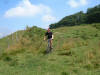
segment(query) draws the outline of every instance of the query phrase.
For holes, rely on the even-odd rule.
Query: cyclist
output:
[[[50,30],[50,29],[49,27],[46,33],[45,32],[44,40],[47,40],[48,42],[48,46],[50,49],[50,51],[53,47],[52,46],[52,41],[54,38],[53,34]]]

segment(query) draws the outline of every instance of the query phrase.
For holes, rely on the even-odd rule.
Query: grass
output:
[[[55,38],[53,42],[53,46],[54,48],[52,53],[48,54],[44,54],[44,52],[46,48],[46,42],[42,41],[45,32],[46,31],[39,28],[34,27],[32,28],[28,28],[28,30],[24,31],[23,35],[21,36],[20,41],[18,41],[14,44],[15,45],[11,44],[8,50],[8,47],[7,50],[3,51],[3,52],[0,58],[0,75],[100,75],[100,34],[100,30],[97,28],[91,25],[86,25],[88,26],[81,26],[67,27],[63,27],[51,30],[54,32],[54,36]],[[2,39],[3,40],[2,43],[0,41],[0,45],[5,44],[4,40]],[[37,35],[38,34],[40,35]],[[36,41],[37,40],[39,41]]]

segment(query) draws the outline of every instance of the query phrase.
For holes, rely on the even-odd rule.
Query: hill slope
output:
[[[45,55],[44,52],[46,48],[46,41],[42,41],[44,36],[45,30],[35,27],[29,28],[26,30],[24,32],[19,41],[9,47],[3,54],[0,59],[0,74],[3,75],[100,75],[100,36],[100,30],[95,26],[96,24],[92,25],[82,26],[66,27],[63,27],[55,29],[52,30],[54,34],[55,40],[54,38],[53,44],[54,48],[52,53]],[[100,25],[100,24],[98,24],[96,25]],[[93,27],[94,26],[96,27]]]

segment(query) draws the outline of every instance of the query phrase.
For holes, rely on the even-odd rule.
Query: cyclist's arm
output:
[[[44,40],[46,40],[46,36],[44,36]]]
[[[47,31],[44,36],[44,40],[48,39],[47,38]]]
[[[54,35],[52,35],[52,39],[54,39]]]

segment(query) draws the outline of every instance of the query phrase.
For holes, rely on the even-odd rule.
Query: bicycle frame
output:
[[[48,39],[47,50],[46,51],[47,53],[51,52],[52,48],[51,50],[50,43],[50,39]]]

